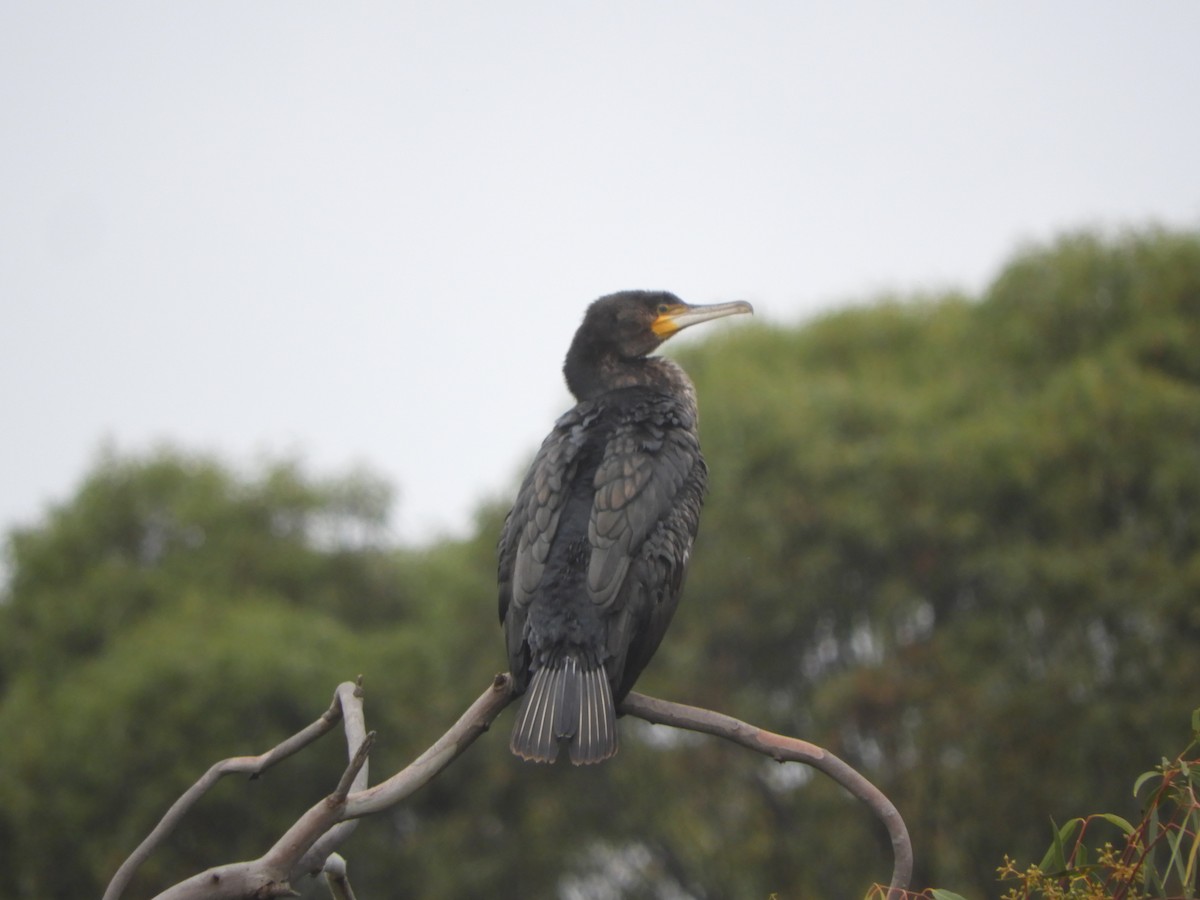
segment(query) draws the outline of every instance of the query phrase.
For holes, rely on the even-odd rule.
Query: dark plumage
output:
[[[557,758],[560,741],[567,741],[573,764],[600,762],[617,752],[615,710],[657,649],[677,605],[697,528],[706,484],[706,467],[698,445],[696,392],[683,370],[669,359],[647,356],[671,335],[692,324],[753,309],[745,302],[690,307],[670,293],[633,291],[601,297],[590,305],[567,353],[563,375],[578,404],[560,418],[541,446],[506,520],[499,543],[499,606],[515,688],[525,693],[510,740],[513,752],[529,761],[550,762]]]

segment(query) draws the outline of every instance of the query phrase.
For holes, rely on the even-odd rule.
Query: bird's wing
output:
[[[592,603],[609,608],[618,595],[631,565],[647,538],[672,513],[681,489],[698,465],[703,466],[697,439],[689,429],[632,423],[616,430],[609,441],[595,477],[595,495],[588,535],[592,549],[587,574],[587,590]]]
[[[668,515],[647,538],[642,550],[631,564],[622,589],[619,611],[609,624],[607,636],[608,674],[617,702],[625,696],[657,649],[673,616],[681,594],[697,530],[706,482],[706,468],[702,459],[697,455],[695,465],[685,480]]]
[[[502,531],[498,551],[499,610],[502,623],[516,609],[523,616],[541,580],[562,511],[568,499],[579,456],[586,443],[586,433],[593,423],[596,412],[582,404],[563,415],[543,443],[525,478]]]

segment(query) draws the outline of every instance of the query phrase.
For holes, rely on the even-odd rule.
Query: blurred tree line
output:
[[[711,708],[828,746],[886,790],[907,819],[918,855],[917,882],[993,897],[1002,856],[1039,857],[1055,821],[1102,810],[1136,818],[1130,780],[1186,738],[1189,713],[1200,697],[1200,234],[1150,230],[1119,235],[1076,234],[1019,253],[979,299],[953,294],[890,298],[794,327],[753,325],[686,347],[680,355],[698,386],[711,489],[684,603],[640,691]],[[247,472],[206,457],[169,449],[146,456],[104,455],[73,497],[6,538],[9,575],[0,610],[0,895],[29,898],[94,896],[174,799],[217,758],[260,752],[321,714],[339,681],[365,675],[368,726],[379,731],[371,774],[382,778],[432,742],[505,664],[495,602],[494,547],[504,509],[481,508],[472,537],[416,550],[387,544],[390,487],[364,471],[318,480],[290,461]],[[882,834],[858,804],[822,779],[710,740],[626,721],[618,759],[594,769],[528,767],[506,751],[507,718],[404,809],[363,822],[344,850],[361,897],[669,898],[861,896],[892,864]],[[254,782],[224,780],[134,881],[140,897],[211,865],[259,855],[291,820],[334,786],[344,764],[344,741],[333,735]]]

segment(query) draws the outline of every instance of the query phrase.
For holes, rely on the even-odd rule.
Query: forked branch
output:
[[[340,685],[333,705],[316,723],[259,757],[243,757],[218,763],[185,794],[120,869],[104,895],[105,900],[118,900],[139,864],[164,840],[190,807],[222,775],[237,771],[255,774],[326,733],[344,714],[351,762],[337,789],[301,816],[265,855],[255,860],[218,867],[183,881],[159,895],[157,900],[272,898],[292,893],[291,882],[304,874],[325,870],[336,896],[351,896],[343,861],[334,854],[358,818],[390,809],[434,778],[481,735],[514,698],[511,677],[502,673],[448,731],[410,765],[374,787],[365,788],[370,736],[365,735],[361,713],[361,692],[356,685]],[[622,703],[621,712],[650,722],[715,735],[780,761],[800,762],[820,770],[866,804],[887,829],[895,856],[888,898],[901,896],[911,877],[913,855],[907,829],[892,803],[858,772],[823,748],[797,739],[768,732],[723,714],[632,693]]]
[[[361,677],[357,683],[344,682],[337,687],[330,707],[314,722],[261,755],[229,758],[216,763],[175,802],[151,832],[124,862],[112,878],[103,896],[103,900],[117,900],[123,893],[140,865],[166,840],[186,814],[207,791],[227,774],[247,774],[253,779],[277,763],[298,752],[335,727],[339,721],[344,721],[349,752],[352,757],[365,738],[365,728],[361,698]],[[365,765],[361,773],[365,783]]]

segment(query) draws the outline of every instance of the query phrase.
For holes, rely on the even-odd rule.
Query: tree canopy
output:
[[[1152,229],[1115,235],[1078,233],[1020,251],[979,298],[952,293],[888,297],[795,326],[756,325],[688,346],[679,356],[697,384],[711,487],[687,587],[675,624],[637,689],[717,710],[828,746],[887,791],[911,827],[921,883],[992,897],[1003,856],[1039,857],[1051,823],[1099,810],[1137,817],[1130,779],[1184,739],[1200,676],[1200,234]],[[10,575],[0,606],[0,859],[16,897],[94,896],[176,796],[217,758],[261,751],[321,713],[338,681],[365,676],[368,724],[379,732],[371,770],[390,772],[432,741],[505,664],[495,602],[494,545],[504,510],[481,507],[472,536],[416,549],[388,545],[389,486],[364,471],[321,480],[286,460],[249,472],[212,458],[167,448],[141,457],[104,453],[74,495],[6,539]],[[344,850],[362,896],[624,898],[859,895],[889,872],[890,856],[869,816],[829,783],[697,737],[627,721],[620,756],[596,769],[521,765],[497,736],[486,737],[401,812],[363,823]],[[208,866],[258,855],[297,814],[332,788],[344,763],[344,747],[332,740],[250,784],[222,783],[135,881],[144,895]]]

